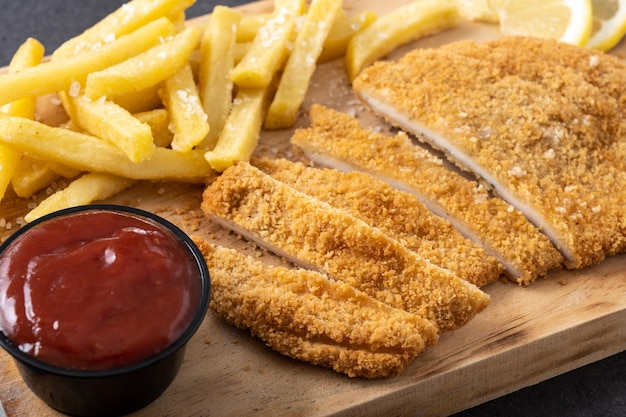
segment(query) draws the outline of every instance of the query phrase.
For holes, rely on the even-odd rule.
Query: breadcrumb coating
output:
[[[442,160],[426,150],[417,146],[402,131],[393,137],[363,128],[354,117],[319,105],[313,105],[310,112],[312,127],[297,130],[291,139],[292,143],[302,149],[309,158],[324,164],[343,165],[346,170],[358,170],[366,172],[418,197],[436,214],[446,218],[465,236],[479,243],[506,267],[508,273],[520,283],[527,284],[551,270],[560,266],[563,258],[546,237],[538,230],[517,210],[499,198],[493,198],[481,184],[470,180],[445,166]]]
[[[205,190],[201,208],[208,216],[224,226],[229,227],[273,251],[307,267],[313,268],[350,285],[383,302],[434,322],[440,331],[455,329],[463,325],[489,304],[489,296],[474,285],[462,280],[448,270],[435,266],[377,229],[354,217],[321,201],[297,191],[245,162],[240,162],[227,170]]]
[[[436,49],[418,49],[410,52],[397,62],[379,63],[365,70],[354,84],[355,91],[377,113],[399,127],[417,134],[432,146],[445,152],[448,158],[462,168],[473,172],[492,186],[497,193],[524,212],[529,219],[546,233],[565,257],[567,268],[579,268],[599,262],[607,256],[622,252],[626,246],[624,215],[626,176],[622,159],[626,129],[624,98],[626,85],[608,81],[613,73],[623,80],[626,67],[614,58],[600,53],[581,52],[579,48],[554,41],[522,38],[506,39],[481,44],[464,41]],[[547,58],[568,55],[576,58]]]
[[[298,190],[321,200],[354,216],[379,229],[436,265],[449,269],[462,278],[480,287],[496,280],[503,272],[504,268],[496,259],[486,253],[481,246],[464,237],[446,220],[433,214],[413,195],[396,189],[388,184],[364,173],[355,171],[347,173],[336,170],[308,167],[301,163],[282,159],[269,159],[265,158],[253,161],[253,165],[277,179]]]
[[[198,237],[192,237],[204,256],[211,273],[212,295],[210,306],[216,314],[237,327],[250,330],[253,336],[260,338],[270,347],[287,356],[329,368],[352,377],[378,378],[398,375],[418,355],[437,341],[437,328],[429,321],[378,301],[342,282],[333,281],[323,274],[308,270],[269,265],[229,248],[214,246]]]

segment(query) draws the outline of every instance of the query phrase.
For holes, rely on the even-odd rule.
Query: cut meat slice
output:
[[[622,100],[596,86],[608,82],[594,72],[600,61],[604,69],[611,66],[624,72],[626,67],[615,60],[599,54],[588,55],[588,72],[581,65],[569,67],[547,60],[545,64],[535,58],[536,42],[545,42],[544,51],[553,45],[563,54],[580,55],[578,48],[541,40],[530,41],[520,38],[518,42],[510,40],[492,42],[482,46],[466,42],[437,49],[419,49],[410,52],[397,62],[380,62],[366,69],[353,85],[357,94],[372,110],[400,128],[418,135],[420,139],[445,152],[448,158],[462,168],[473,172],[491,186],[498,194],[520,210],[552,240],[565,257],[567,268],[578,268],[599,262],[607,256],[623,251],[626,245],[624,215],[626,175],[622,161],[617,162],[626,129]]]
[[[463,235],[480,244],[506,267],[507,273],[522,283],[528,283],[552,269],[559,267],[563,258],[546,237],[539,231],[517,210],[499,198],[493,198],[481,184],[469,180],[444,165],[443,161],[424,149],[417,146],[402,132],[393,137],[362,128],[354,117],[317,105],[311,108],[310,115],[312,126],[306,129],[298,129],[292,138],[292,143],[302,149],[309,158],[319,163],[344,170],[360,170],[390,183],[395,187],[414,194],[434,213],[449,220]]]
[[[346,173],[333,169],[319,169],[283,159],[262,159],[254,161],[255,166],[282,182],[304,193],[321,200],[354,216],[379,229],[436,265],[449,269],[462,278],[478,286],[483,286],[496,280],[503,272],[504,268],[496,259],[486,253],[481,246],[465,238],[446,220],[433,214],[413,195],[399,190],[367,174],[355,171]]]
[[[202,210],[212,219],[302,266],[326,273],[332,278],[343,281],[381,301],[432,321],[442,331],[460,327],[488,305],[490,297],[472,284],[459,278],[448,270],[435,266],[387,235],[339,209],[297,191],[242,161],[226,171],[204,191]]]
[[[211,272],[212,297],[210,306],[218,315],[237,327],[248,329],[272,348],[287,356],[330,368],[353,377],[381,378],[396,375],[428,346],[437,343],[437,329],[431,322],[409,313],[389,306],[368,296],[345,283],[333,281],[326,276],[313,271],[276,266],[272,267],[232,249],[214,246],[197,237],[193,239],[203,253]]]

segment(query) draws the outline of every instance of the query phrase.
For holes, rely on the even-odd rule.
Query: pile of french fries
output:
[[[67,41],[45,60],[43,46],[35,39],[29,39],[17,50],[6,73],[0,76],[0,198],[11,185],[18,197],[29,198],[60,177],[72,180],[67,187],[51,195],[25,216],[27,222],[53,211],[108,198],[140,180],[203,182],[214,172],[220,172],[240,160],[249,160],[258,143],[261,130],[289,128],[295,123],[315,68],[320,63],[344,57],[349,80],[354,78],[360,70],[399,45],[443,27],[427,24],[434,14],[454,16],[457,8],[451,1],[419,0],[380,18],[372,11],[350,16],[343,8],[342,0],[275,0],[273,12],[261,15],[245,15],[236,9],[218,5],[208,19],[186,22],[185,11],[195,0],[132,0],[78,36]],[[59,101],[70,120],[61,126],[51,126],[35,120],[37,98],[48,95]]]

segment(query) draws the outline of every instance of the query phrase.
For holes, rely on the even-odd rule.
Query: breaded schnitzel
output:
[[[332,278],[345,282],[382,302],[432,321],[440,331],[452,330],[463,325],[489,304],[489,296],[474,285],[457,277],[451,271],[435,266],[398,242],[360,220],[319,200],[302,193],[262,172],[248,163],[240,162],[225,171],[204,191],[201,208],[211,219],[251,239],[279,255],[303,266],[327,274]]]
[[[503,272],[503,267],[479,245],[465,238],[446,220],[433,214],[413,195],[399,190],[367,174],[355,171],[347,173],[332,169],[316,168],[282,159],[265,159],[253,161],[255,166],[277,179],[298,190],[326,202],[332,206],[341,209],[375,227],[438,266],[449,269],[462,278],[480,287],[496,280]]]
[[[626,176],[623,162],[626,128],[624,99],[626,87],[609,80],[612,73],[623,79],[626,65],[604,54],[581,52],[579,48],[554,41],[522,38],[504,39],[482,44],[463,42],[436,49],[415,49],[396,62],[379,62],[364,70],[353,84],[356,94],[376,113],[439,150],[460,167],[472,172],[500,196],[521,211],[548,236],[565,257],[567,268],[578,268],[599,262],[607,256],[624,251],[626,245],[625,228]],[[553,55],[585,58],[548,58]]]
[[[310,110],[311,127],[297,130],[291,139],[292,143],[303,150],[308,158],[325,165],[329,165],[346,171],[359,170],[390,183],[395,187],[416,195],[432,212],[448,220],[465,236],[483,246],[486,252],[493,256],[506,268],[509,275],[521,283],[528,283],[552,269],[559,267],[563,258],[546,237],[529,222],[523,215],[501,199],[491,197],[485,188],[475,181],[471,181],[445,166],[441,159],[415,144],[402,132],[393,137],[363,128],[354,117],[316,104]]]
[[[218,315],[239,328],[249,329],[253,335],[260,338],[270,347],[287,356],[330,368],[353,377],[377,378],[395,376],[423,350],[437,342],[437,329],[430,321],[387,305],[368,296],[345,283],[334,281],[323,275],[313,271],[276,266],[272,267],[232,249],[214,246],[195,236],[194,241],[203,253],[211,273],[212,297],[210,306]]]

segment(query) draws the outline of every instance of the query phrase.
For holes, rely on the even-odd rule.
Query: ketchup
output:
[[[190,323],[199,304],[201,286],[198,267],[186,246],[169,231],[156,223],[125,213],[94,210],[48,220],[27,231],[10,244],[0,258],[0,329],[21,350],[46,363],[66,368],[96,370],[124,366],[146,358],[164,349],[179,337]]]

